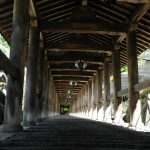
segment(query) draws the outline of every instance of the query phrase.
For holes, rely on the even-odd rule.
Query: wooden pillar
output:
[[[104,88],[104,118],[105,116],[105,111],[109,105],[110,104],[110,100],[108,99],[108,95],[110,95],[110,84],[109,69],[109,61],[106,57],[106,59],[103,66],[103,74]]]
[[[43,41],[40,42],[40,47],[38,57],[38,71],[37,76],[38,74],[37,91],[37,101],[36,99],[37,105],[37,118],[36,116],[37,120],[35,121],[39,122],[41,121],[42,115],[43,98],[43,93],[42,95],[43,91],[43,75],[44,75],[43,73],[44,69],[43,65],[44,61],[44,54]]]
[[[95,93],[95,87],[94,82],[95,84],[94,78],[93,76],[92,81],[92,99],[91,97],[92,103],[91,102],[92,108],[94,107],[95,95],[94,91]]]
[[[97,109],[97,113],[98,113],[102,105],[101,101],[100,101],[102,97],[102,87],[103,75],[102,68],[99,68],[97,74],[97,79],[98,93],[98,100]],[[97,120],[98,118],[100,116],[97,116]]]
[[[85,88],[85,92],[86,104],[86,119],[88,116],[88,103],[89,99],[88,94],[88,83],[86,83]]]
[[[132,25],[130,30],[129,31],[127,35],[127,50],[128,72],[128,82],[129,88],[128,86],[129,102],[130,118],[130,124],[132,125],[133,118],[133,114],[136,107],[136,105],[138,98],[138,92],[135,92],[134,89],[134,85],[138,83],[138,68],[137,55],[137,51],[136,34],[136,26],[138,25],[134,24],[136,25]]]
[[[47,88],[49,83],[48,82],[48,63],[47,58],[45,53],[44,67],[44,71],[43,75],[44,73],[43,82],[43,99],[42,114],[42,118],[46,118],[47,116],[46,110],[47,104]]]
[[[94,109],[95,109],[98,103],[98,94],[99,90],[98,92],[98,86],[97,73],[94,73],[93,79],[94,93]]]
[[[50,76],[50,83],[49,87],[50,85],[49,90],[49,98],[50,96],[49,101],[49,111],[51,117],[52,111],[52,96],[53,98],[52,91],[53,90],[52,83],[52,76]]]
[[[89,84],[88,89],[88,94],[89,92],[88,97],[89,97],[88,100],[89,98],[88,105],[88,118],[90,119],[91,118],[92,104],[92,98],[91,100],[92,96],[92,79],[89,79],[89,83],[88,86]]]
[[[26,126],[30,125],[34,125],[36,120],[36,99],[37,101],[36,93],[37,81],[38,61],[39,43],[40,33],[37,27],[30,27],[29,38],[29,49],[28,53],[27,70],[26,85],[25,89],[25,93],[24,110],[24,125]]]
[[[18,75],[16,78],[10,75],[8,75],[7,89],[7,93],[5,103],[4,121],[4,125],[1,126],[0,131],[5,132],[14,132],[22,130],[21,124],[22,114],[21,109],[22,111],[22,101],[23,89],[24,69],[25,57],[26,41],[28,25],[29,7],[29,0],[23,1],[25,0],[14,0],[13,14],[12,33],[11,39],[10,58],[11,62],[15,65],[16,68],[18,68]]]
[[[120,45],[116,45],[114,50],[112,54],[112,69],[113,73],[114,87],[113,92],[114,106],[113,110],[114,114],[113,114],[115,118],[115,114],[117,111],[118,107],[121,102],[121,97],[119,97],[117,96],[117,92],[121,90],[121,72],[120,68],[121,70],[120,65]]]
[[[103,76],[103,71],[101,66],[98,70],[98,84],[99,94],[98,92],[99,96],[99,101],[101,97],[102,99],[102,90]]]

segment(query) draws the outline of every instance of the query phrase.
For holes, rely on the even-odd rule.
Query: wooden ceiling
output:
[[[103,64],[106,58],[110,60],[110,74],[112,69],[111,61],[111,54],[114,49],[116,44],[120,43],[121,61],[121,66],[125,66],[127,62],[126,45],[126,34],[131,26],[136,23],[138,24],[137,31],[137,44],[138,54],[142,53],[145,50],[150,47],[150,4],[149,0],[133,0],[136,3],[132,3],[132,0],[73,0],[33,0],[33,2],[36,14],[36,17],[31,17],[31,20],[37,20],[38,26],[42,34],[44,41],[44,46],[47,51],[47,56],[49,63],[50,68],[52,72],[53,78],[55,82],[56,90],[59,93],[67,93],[69,86],[69,80],[77,80],[79,85],[74,89],[74,93],[78,94],[85,85],[93,75]],[[0,0],[0,31],[6,40],[10,43],[12,23],[12,18],[13,0]],[[83,72],[79,72],[74,65],[76,60],[83,59],[88,63],[86,68]]]

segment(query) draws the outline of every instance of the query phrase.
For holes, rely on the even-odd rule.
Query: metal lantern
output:
[[[72,86],[73,89],[77,84],[77,82],[73,80],[72,81],[71,80],[69,84]]]
[[[79,69],[80,71],[84,71],[82,70],[85,69],[87,65],[87,63],[83,60],[79,60],[75,62],[75,67]]]

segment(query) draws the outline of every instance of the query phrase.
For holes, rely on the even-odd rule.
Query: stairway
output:
[[[44,121],[36,126],[34,126],[24,131],[14,135],[6,140],[0,142],[0,150],[144,150],[150,150],[150,133],[140,133],[119,127],[116,126],[89,120],[77,118],[69,116],[58,116],[56,117],[52,117]]]

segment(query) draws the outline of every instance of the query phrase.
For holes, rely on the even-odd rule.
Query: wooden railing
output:
[[[14,65],[10,60],[11,59],[8,59],[4,53],[0,50],[0,69],[5,70],[3,71],[7,74],[11,74],[13,77],[17,77],[18,70],[17,69]]]

